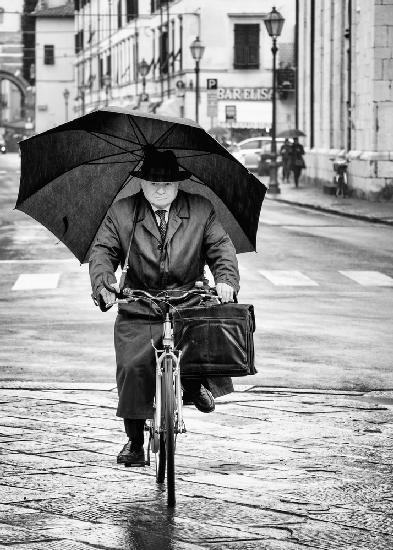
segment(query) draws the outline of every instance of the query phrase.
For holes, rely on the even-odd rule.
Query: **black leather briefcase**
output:
[[[252,305],[228,303],[229,304],[206,306],[180,309],[173,315],[174,339],[176,348],[182,350],[181,363],[181,376],[187,378],[221,376],[239,377],[256,373],[254,362],[254,351],[253,334],[255,330],[255,324],[254,309]]]

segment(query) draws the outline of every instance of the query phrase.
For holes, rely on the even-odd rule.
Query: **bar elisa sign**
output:
[[[248,87],[220,87],[217,91],[217,96],[218,100],[243,101],[271,101],[272,97],[272,88],[254,87],[246,88]]]

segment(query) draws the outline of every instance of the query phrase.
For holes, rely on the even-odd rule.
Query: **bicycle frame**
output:
[[[163,324],[163,332],[162,349],[157,349],[152,339],[156,362],[155,394],[153,418],[150,422],[148,452],[146,465],[150,465],[150,450],[159,457],[156,461],[156,481],[161,484],[165,479],[165,470],[167,474],[167,498],[168,506],[174,507],[176,502],[175,491],[175,450],[177,434],[186,432],[183,416],[182,390],[180,372],[181,350],[175,350],[172,323],[169,312],[171,305],[169,301],[168,291],[163,291],[160,296],[154,296],[146,291],[139,290],[124,289],[122,294],[128,298],[117,300],[117,303],[128,303],[142,299],[146,299],[150,302],[160,302],[165,304],[165,318]],[[202,283],[197,282],[194,288],[181,294],[177,299],[182,300],[192,295],[198,295],[202,299],[211,299],[212,293],[206,292]]]

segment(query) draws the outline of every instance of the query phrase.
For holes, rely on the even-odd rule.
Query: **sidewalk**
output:
[[[322,187],[306,184],[301,179],[298,190],[295,188],[293,182],[289,183],[284,183],[279,179],[281,193],[277,195],[267,194],[266,198],[282,202],[311,208],[357,219],[379,223],[393,225],[393,201],[379,202],[375,202],[354,198],[343,198],[332,195],[324,194]],[[261,178],[264,182],[267,178]]]
[[[177,484],[178,504],[175,511],[167,511],[164,489],[155,484],[154,465],[144,469],[127,469],[116,464],[115,457],[124,440],[121,420],[115,417],[116,393],[112,386],[102,384],[30,386],[8,383],[0,394],[0,450],[0,548],[24,550],[203,550],[300,550],[304,548],[330,550],[390,550],[393,546],[392,496],[393,432],[393,392],[325,392],[237,386],[235,393],[217,400],[217,411],[207,416],[188,406],[185,410],[187,434],[179,436],[177,446]]]

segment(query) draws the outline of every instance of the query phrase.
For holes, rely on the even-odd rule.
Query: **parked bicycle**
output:
[[[220,303],[213,289],[206,290],[201,282],[197,282],[196,287],[186,292],[165,290],[154,295],[146,291],[124,288],[123,293],[124,298],[117,299],[116,303],[128,303],[140,300],[145,300],[151,305],[155,304],[162,308],[164,315],[162,349],[157,349],[152,341],[152,345],[155,351],[156,365],[156,372],[154,410],[154,418],[148,421],[149,438],[146,465],[150,465],[150,450],[156,457],[156,483],[163,483],[167,479],[167,506],[174,507],[176,502],[175,489],[175,452],[177,435],[186,432],[183,416],[182,390],[180,374],[181,352],[175,348],[173,333],[172,312],[176,310],[176,304],[184,301],[192,296],[200,297],[200,303],[214,299]],[[125,466],[132,465],[125,462]]]
[[[341,156],[336,158],[333,164],[333,166],[335,173],[333,180],[336,187],[336,197],[340,196],[344,198],[348,197],[348,179],[347,175],[348,165],[348,161],[346,157]]]

